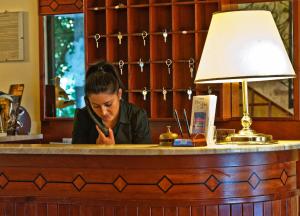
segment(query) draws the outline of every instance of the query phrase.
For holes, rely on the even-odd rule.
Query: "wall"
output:
[[[5,63],[0,63],[0,90],[8,93],[9,86],[10,84],[19,83],[24,83],[25,87],[21,105],[25,107],[29,113],[32,121],[31,133],[40,133],[41,128],[40,124],[40,120],[39,79],[39,65],[38,32],[38,0],[0,0],[0,12],[5,10],[10,11],[25,11],[24,22],[24,37],[25,61]]]

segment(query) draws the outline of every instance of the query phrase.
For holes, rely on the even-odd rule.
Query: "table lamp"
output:
[[[242,82],[243,110],[243,116],[241,120],[242,128],[238,133],[232,134],[226,137],[225,141],[229,143],[244,144],[265,144],[272,143],[272,136],[255,132],[250,128],[252,121],[248,109],[248,101],[247,82],[295,78],[295,73],[273,18],[270,11],[258,10],[235,11],[215,13],[212,18],[204,47],[195,79],[195,83],[213,83]]]

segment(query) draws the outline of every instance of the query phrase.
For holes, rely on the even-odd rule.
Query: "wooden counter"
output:
[[[42,143],[43,138],[43,134],[30,134],[28,135],[22,135],[4,136],[0,136],[0,143],[31,143]]]
[[[138,216],[184,216],[205,215],[209,216],[220,215],[298,215],[298,197],[296,163],[298,159],[298,148],[300,148],[300,141],[281,141],[279,145],[265,146],[227,146],[187,148],[177,148],[159,147],[155,145],[125,145],[107,146],[85,145],[28,145],[6,144],[0,145],[0,215],[67,215]]]

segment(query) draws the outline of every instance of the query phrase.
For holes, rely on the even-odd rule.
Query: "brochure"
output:
[[[191,119],[190,133],[193,134],[203,134],[206,138],[207,144],[214,144],[214,132],[215,128],[214,125],[216,106],[217,100],[217,96],[213,95],[200,95],[196,96],[193,96]]]

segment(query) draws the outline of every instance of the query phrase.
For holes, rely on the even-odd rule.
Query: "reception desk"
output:
[[[0,143],[7,143],[5,144],[14,143],[26,143],[30,144],[35,143],[42,143],[43,138],[43,134],[31,134],[27,135],[22,135],[4,136],[0,136]]]
[[[146,216],[196,216],[205,215],[209,216],[220,215],[289,215],[298,216],[298,197],[296,163],[298,159],[298,150],[300,146],[300,141],[280,141],[279,144],[266,146],[227,146],[205,147],[160,147],[156,145],[118,145],[112,146],[90,145],[76,145],[4,144],[0,145],[0,215],[57,215]]]

